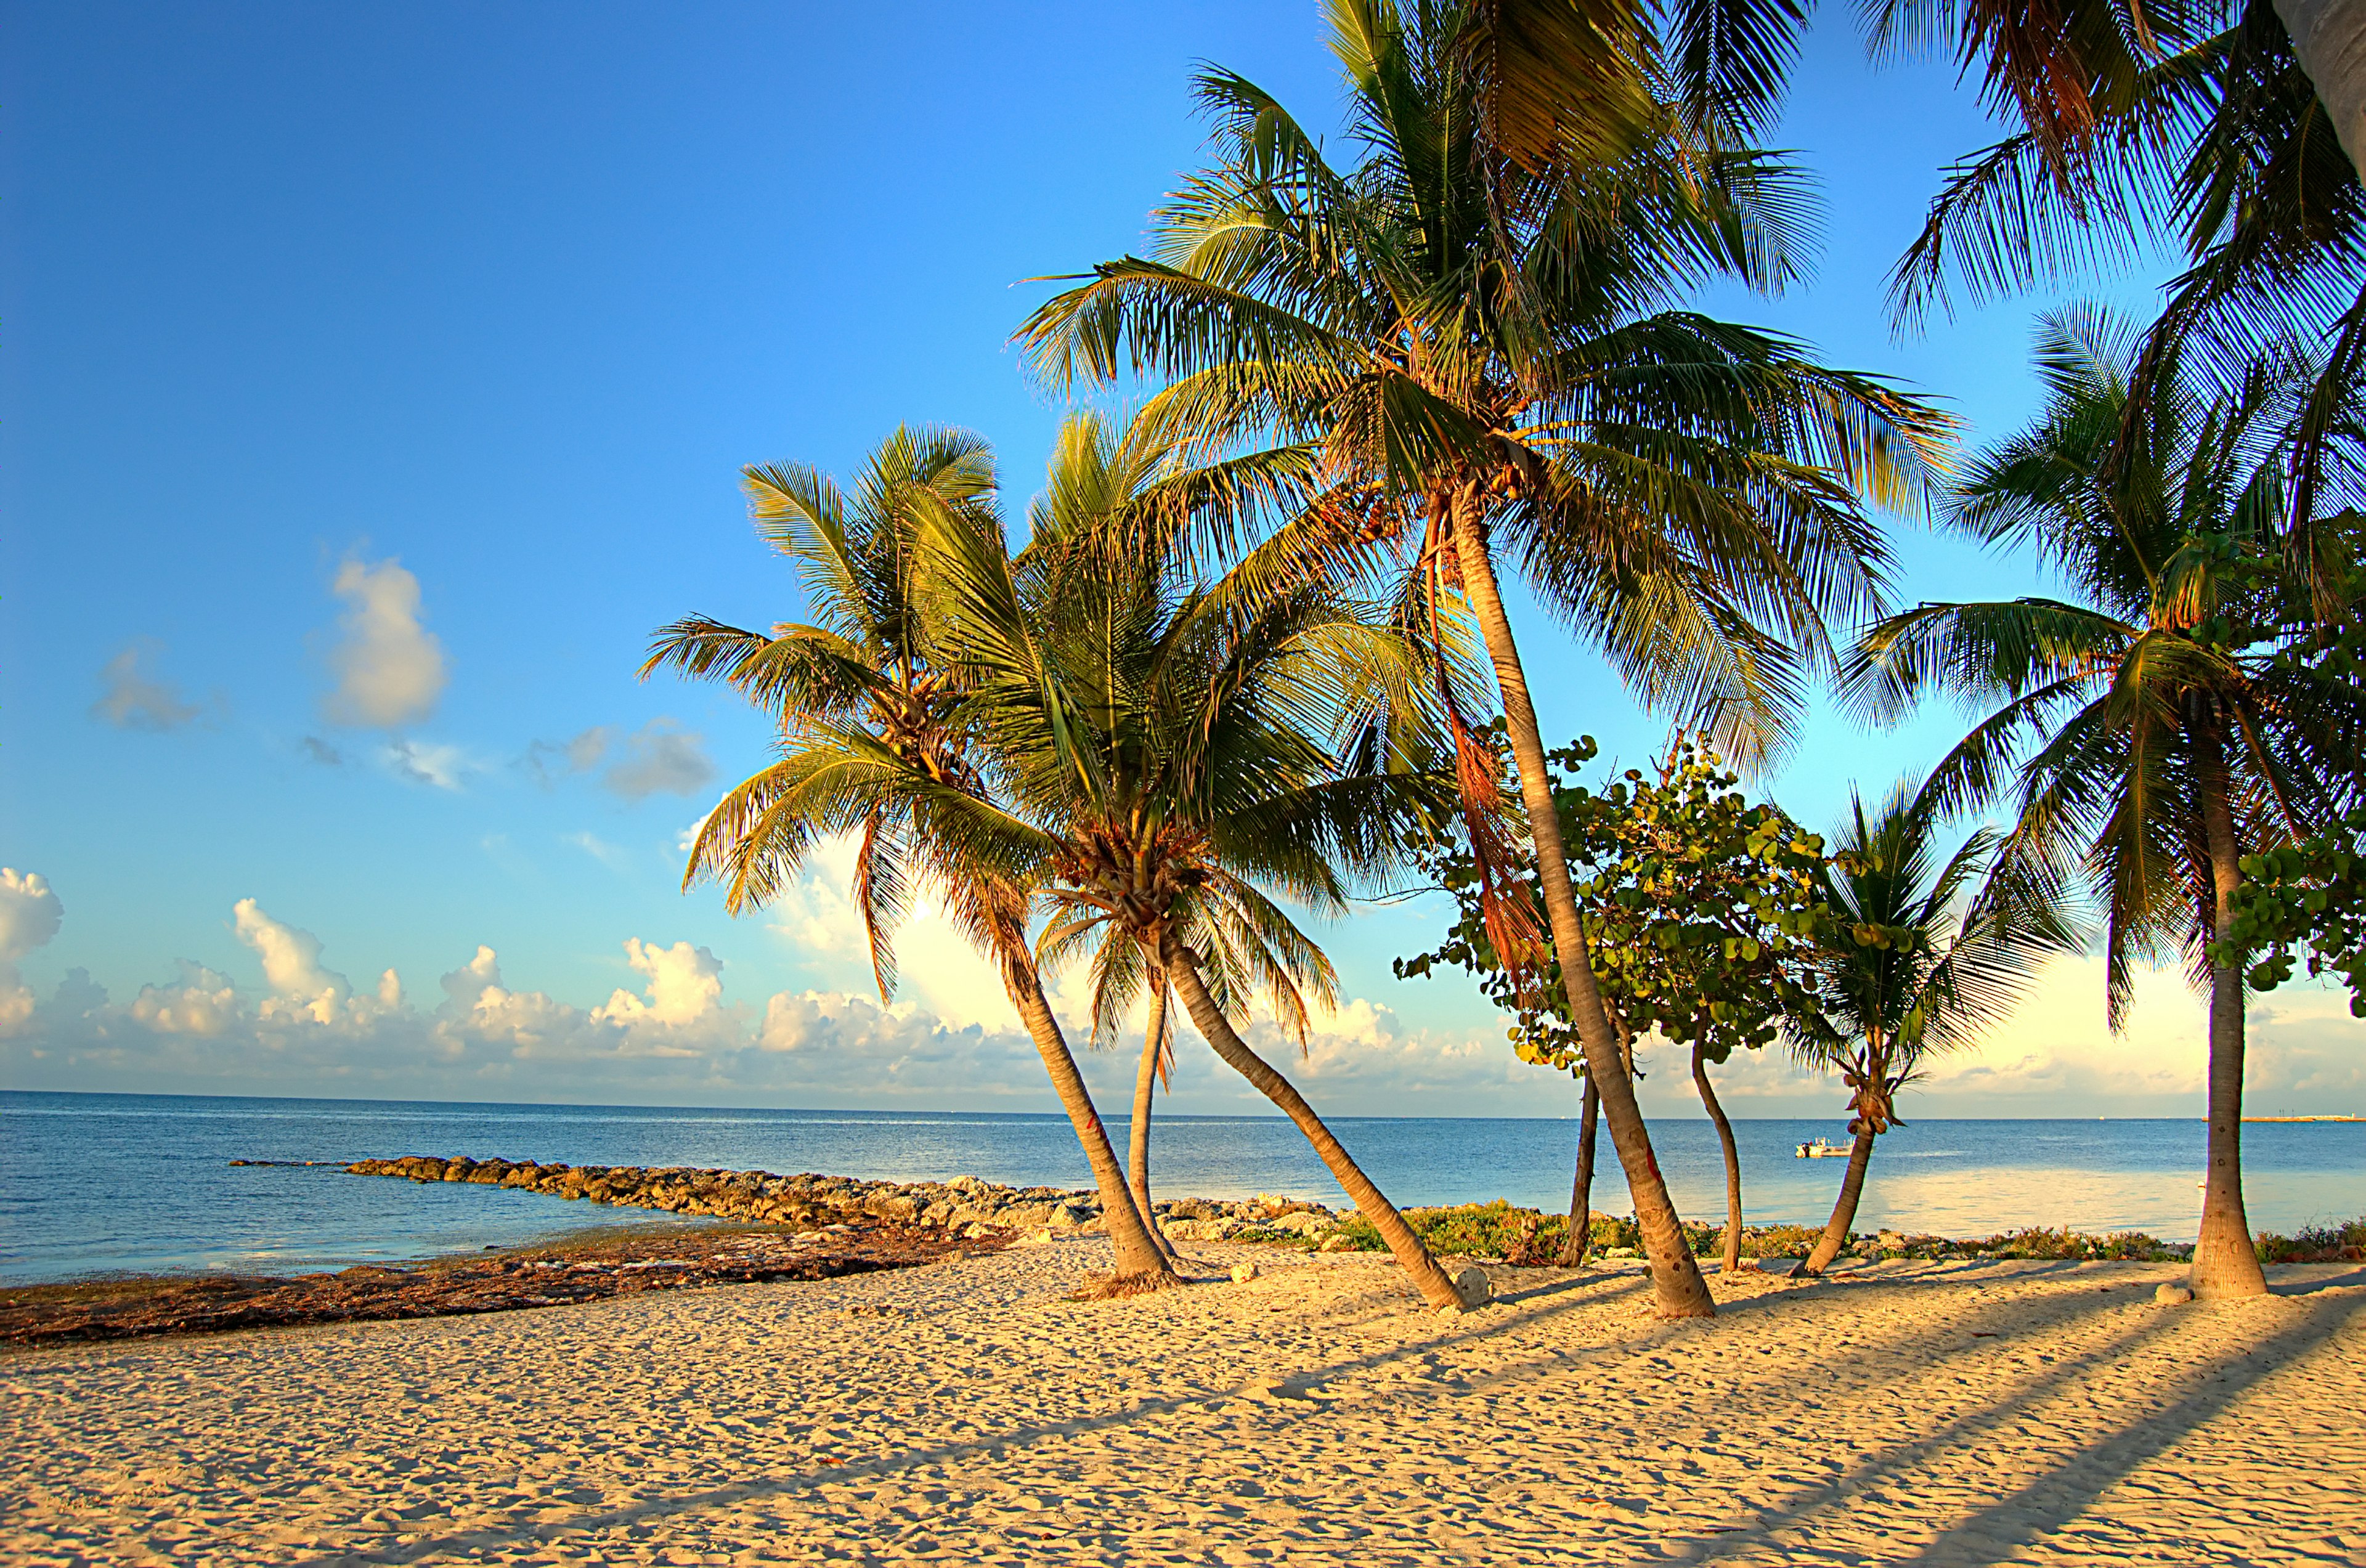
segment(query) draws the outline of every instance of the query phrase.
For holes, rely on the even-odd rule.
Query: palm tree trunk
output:
[[[1155,1090],[1166,1032],[1167,987],[1163,975],[1154,969],[1144,1044],[1137,1072],[1129,1132],[1128,1179],[1137,1209],[1152,1236],[1171,1260],[1174,1251],[1158,1230],[1150,1190],[1149,1174],[1150,1136]]]
[[[2240,1133],[2245,1069],[2244,966],[2239,954],[2213,964],[2209,1019],[2208,1116],[2208,1167],[2201,1223],[2189,1284],[2198,1298],[2259,1296],[2268,1290],[2248,1222],[2241,1173]],[[2240,877],[2238,847],[2233,824],[2223,741],[2213,726],[2195,726],[2204,833],[2214,886],[2214,932],[2229,930]]]
[[[2342,0],[2275,0],[2275,9],[2291,38],[2297,58],[2328,115],[2341,146],[2364,181],[2366,176],[2366,7]]]
[[[1089,1094],[1043,993],[1033,964],[1022,955],[1004,954],[1001,967],[1008,995],[1036,1046],[1092,1169],[1102,1208],[1103,1221],[1113,1245],[1116,1274],[1158,1284],[1180,1283],[1137,1208]]]
[[[1628,1187],[1651,1266],[1657,1313],[1663,1317],[1715,1315],[1715,1303],[1689,1247],[1660,1168],[1593,971],[1571,884],[1540,732],[1520,659],[1481,527],[1475,496],[1468,505],[1458,504],[1453,530],[1462,589],[1477,619],[1497,677],[1510,745],[1517,766],[1550,931],[1572,1017]]]
[[[1876,1136],[1867,1120],[1860,1119],[1840,1193],[1826,1228],[1808,1257],[1793,1271],[1795,1276],[1819,1277],[1846,1245],[1858,1207]]]
[[[1578,1146],[1570,1214],[1570,1229],[1558,1262],[1564,1267],[1580,1267],[1586,1261],[1591,1247],[1591,1190],[1596,1153],[1599,1098],[1590,1075],[1584,1078]]]
[[[1463,1304],[1455,1285],[1400,1213],[1364,1173],[1296,1089],[1242,1040],[1203,986],[1190,951],[1170,935],[1162,942],[1161,962],[1195,1026],[1218,1055],[1291,1119],[1368,1223],[1373,1225],[1424,1298],[1436,1308],[1459,1308]]]
[[[1725,1164],[1728,1217],[1720,1272],[1730,1274],[1740,1271],[1742,1221],[1742,1192],[1737,1145],[1730,1124],[1714,1091],[1701,1043],[1696,1040],[1692,1055],[1692,1075],[1704,1105],[1718,1134]]]

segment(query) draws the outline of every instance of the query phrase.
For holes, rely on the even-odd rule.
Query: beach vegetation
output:
[[[1660,1311],[1673,1316],[1714,1311],[1667,1194],[1591,965],[1552,811],[1548,762],[1498,576],[1507,567],[1651,706],[1710,726],[1721,749],[1752,763],[1781,748],[1833,616],[1853,620],[1877,604],[1886,554],[1864,502],[1911,502],[1948,427],[1942,416],[1876,378],[1820,366],[1795,342],[1679,308],[1686,290],[1720,276],[1771,291],[1800,276],[1808,205],[1795,172],[1776,155],[1693,136],[1681,107],[1597,91],[1557,137],[1586,156],[1529,164],[1495,141],[1504,101],[1482,99],[1484,9],[1345,0],[1332,8],[1334,49],[1347,76],[1349,168],[1254,82],[1214,69],[1198,82],[1217,155],[1159,210],[1150,254],[1110,260],[1039,308],[1020,333],[1036,367],[1057,387],[1135,378],[1161,385],[1143,412],[1208,455],[1252,450],[1318,456],[1313,495],[1254,554],[1267,570],[1334,570],[1345,559],[1388,584],[1377,596],[1471,628],[1488,657],[1533,840],[1547,931],[1571,990],[1571,1014],[1651,1243]],[[1497,773],[1459,708],[1449,716],[1466,800],[1481,825],[1494,818]],[[1504,952],[1528,941],[1535,911],[1492,900]],[[1501,840],[1483,825],[1473,842],[1492,869]]]
[[[895,991],[894,931],[917,897],[936,896],[965,935],[995,962],[1007,993],[1038,1051],[1094,1174],[1121,1276],[1179,1280],[1132,1195],[1043,989],[1027,930],[1032,893],[1026,847],[996,829],[961,706],[961,675],[940,661],[933,646],[942,602],[918,570],[920,536],[1001,539],[992,452],[967,432],[902,426],[873,450],[849,489],[805,464],[757,465],[742,471],[753,522],[762,539],[790,564],[811,619],[755,630],[694,615],[659,629],[640,673],[667,670],[730,686],[776,725],[778,759],[727,793],[708,812],[693,840],[683,887],[716,880],[732,914],[764,906],[791,887],[823,840],[847,835],[857,845],[850,894],[861,918],[883,1001]]]
[[[2323,829],[2362,800],[2357,737],[2366,729],[2366,690],[2332,662],[2305,656],[2327,624],[2328,588],[2348,595],[2329,608],[2342,621],[2359,615],[2356,511],[2320,514],[2294,474],[2304,442],[2327,442],[2352,465],[2366,453],[2366,430],[2356,423],[2356,364],[2329,402],[2326,366],[2289,344],[2251,363],[2233,394],[2106,314],[2080,309],[2046,319],[2036,357],[2050,400],[2028,429],[1983,454],[1946,498],[1949,523],[1990,546],[2026,547],[2070,587],[2068,595],[1984,603],[1930,602],[1874,624],[1841,668],[1842,689],[1864,714],[1895,719],[1925,694],[1944,694],[1985,716],[1935,768],[1925,792],[1949,814],[2008,806],[2014,819],[1999,845],[1998,875],[2080,887],[2105,916],[2106,1019],[2115,1030],[2124,1019],[2139,956],[2182,957],[2209,998],[2208,1168],[2191,1288],[2201,1296],[2259,1294],[2266,1290],[2243,1202],[2240,1161],[2248,940],[2234,935],[2243,863]],[[2140,355],[2154,352],[2153,396],[2133,398]]]
[[[1797,1273],[1820,1274],[1847,1243],[1877,1136],[1899,1122],[1895,1098],[1940,1053],[1968,1044],[2007,1015],[2043,963],[2079,945],[2056,885],[2043,864],[1997,862],[2001,832],[1981,828],[1947,853],[1939,840],[1944,792],[1910,778],[1899,782],[1871,812],[1856,794],[1820,875],[1830,918],[1819,921],[1818,1011],[1792,1016],[1794,1047],[1805,1062],[1838,1074],[1850,1091],[1852,1147],[1831,1219]]]
[[[1816,1015],[1816,928],[1831,917],[1821,899],[1822,842],[1769,803],[1751,804],[1738,789],[1741,780],[1705,737],[1679,730],[1651,774],[1631,768],[1599,791],[1579,783],[1579,769],[1597,752],[1590,736],[1552,753],[1553,795],[1599,988],[1631,1071],[1635,1040],[1652,1034],[1689,1052],[1692,1080],[1718,1134],[1726,1172],[1725,1271],[1741,1265],[1742,1182],[1738,1146],[1709,1074],[1740,1049],[1761,1049],[1777,1039],[1787,1021]],[[1539,942],[1526,963],[1506,963],[1494,948],[1482,894],[1483,874],[1466,845],[1450,843],[1431,863],[1436,881],[1456,897],[1458,919],[1439,948],[1395,963],[1399,977],[1425,975],[1440,961],[1477,973],[1483,991],[1514,1020],[1507,1032],[1521,1060],[1583,1075],[1585,1060],[1552,952]],[[1573,1218],[1590,1211],[1596,1095],[1583,1092],[1565,1264],[1583,1262],[1589,1235]],[[1519,867],[1534,895],[1534,865]]]
[[[1274,896],[1324,915],[1344,914],[1352,893],[1379,887],[1403,861],[1398,843],[1419,821],[1446,808],[1450,794],[1421,653],[1385,613],[1320,573],[1270,574],[1257,558],[1203,581],[1186,530],[1136,513],[1102,511],[1040,530],[1018,558],[999,533],[970,530],[950,516],[923,532],[929,572],[949,606],[931,647],[961,678],[961,721],[990,781],[976,801],[980,833],[1022,849],[1036,894],[1050,912],[1035,954],[1047,970],[1089,956],[1097,996],[1110,997],[1156,966],[1209,1045],[1290,1119],[1434,1306],[1461,1305],[1453,1283],[1298,1089],[1243,1034],[1259,1008],[1303,1051],[1313,1006],[1335,1000],[1334,968]],[[1109,481],[1135,436],[1077,416],[1053,483]]]
[[[2289,1236],[2263,1232],[2255,1239],[2258,1253],[2262,1264],[2309,1262],[2366,1261],[2366,1217],[2336,1224],[2320,1223],[2304,1227]]]

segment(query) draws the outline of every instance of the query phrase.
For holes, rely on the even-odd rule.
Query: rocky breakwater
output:
[[[808,1173],[785,1177],[760,1170],[580,1166],[508,1160],[412,1156],[356,1161],[345,1168],[351,1174],[496,1186],[597,1202],[764,1224],[808,1227],[864,1221],[937,1227],[971,1240],[1008,1232],[1033,1241],[1099,1229],[1100,1201],[1091,1190],[997,1186],[969,1175],[941,1182],[896,1183]],[[1310,1242],[1335,1241],[1344,1218],[1321,1205],[1263,1194],[1252,1200],[1185,1199],[1155,1205],[1161,1227],[1172,1240]]]

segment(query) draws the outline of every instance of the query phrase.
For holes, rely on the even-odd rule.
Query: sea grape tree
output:
[[[1692,1076],[1720,1139],[1728,1180],[1724,1268],[1740,1267],[1741,1190],[1738,1147],[1708,1073],[1738,1051],[1763,1048],[1785,1032],[1824,1033],[1812,981],[1820,930],[1831,920],[1821,898],[1822,843],[1770,802],[1752,802],[1738,789],[1740,779],[1705,738],[1679,731],[1651,775],[1633,768],[1599,791],[1577,782],[1578,772],[1599,750],[1589,736],[1552,753],[1555,803],[1573,873],[1596,981],[1630,1057],[1634,1039],[1653,1032],[1690,1053]],[[1396,963],[1400,976],[1426,975],[1440,961],[1474,972],[1488,996],[1515,1018],[1506,1033],[1523,1061],[1583,1075],[1584,1059],[1551,952],[1529,953],[1527,966],[1505,963],[1488,935],[1475,861],[1465,845],[1448,845],[1433,862],[1439,883],[1457,897],[1457,919],[1439,947]],[[1590,1207],[1591,1096],[1583,1121],[1567,1261],[1583,1258]]]

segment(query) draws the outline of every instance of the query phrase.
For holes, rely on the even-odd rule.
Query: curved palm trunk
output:
[[[1594,980],[1567,868],[1538,724],[1486,545],[1476,520],[1459,506],[1453,532],[1462,586],[1486,643],[1497,678],[1510,745],[1517,766],[1549,921],[1572,1014],[1624,1171],[1651,1266],[1657,1312],[1663,1317],[1715,1315],[1715,1303],[1686,1243],[1618,1049],[1617,1036]]]
[[[1583,1079],[1580,1132],[1570,1214],[1570,1229],[1558,1262],[1564,1267],[1580,1267],[1585,1262],[1591,1251],[1591,1190],[1596,1156],[1599,1097],[1590,1075]]]
[[[1400,1213],[1358,1167],[1294,1087],[1246,1045],[1204,988],[1190,951],[1170,937],[1162,946],[1163,965],[1194,1024],[1218,1055],[1290,1117],[1366,1220],[1374,1226],[1425,1299],[1436,1308],[1459,1308],[1463,1303],[1452,1281]]]
[[[2341,146],[2364,181],[2366,176],[2366,7],[2344,0],[2275,0],[2275,9],[2290,36],[2297,58],[2328,115]]]
[[[1808,1258],[1794,1270],[1794,1276],[1820,1276],[1846,1245],[1860,1201],[1876,1134],[1870,1130],[1869,1123],[1860,1119],[1838,1199],[1827,1226]]]
[[[2189,1281],[2197,1298],[2265,1295],[2267,1287],[2248,1222],[2241,1175],[2240,1134],[2246,1053],[2243,964],[2239,957],[2213,964],[2209,1015],[2208,1163],[2202,1218]],[[2204,728],[2197,736],[2203,825],[2214,886],[2214,933],[2229,928],[2239,878],[2238,852],[2230,808],[2225,764],[2219,737]]]
[[[1149,1180],[1150,1132],[1158,1067],[1165,1045],[1166,1027],[1167,987],[1163,976],[1154,972],[1145,1039],[1137,1072],[1129,1132],[1128,1179],[1138,1211],[1150,1235],[1171,1260],[1175,1253],[1157,1228]]]
[[[1729,1274],[1740,1271],[1742,1223],[1742,1191],[1737,1144],[1729,1122],[1713,1089],[1702,1044],[1696,1041],[1692,1055],[1692,1075],[1705,1108],[1718,1131],[1725,1164],[1728,1215],[1720,1271]]]
[[[1032,963],[1005,953],[1001,966],[1007,992],[1037,1048],[1093,1171],[1106,1227],[1113,1244],[1116,1274],[1161,1284],[1181,1283],[1141,1215],[1088,1092],[1045,998]]]

